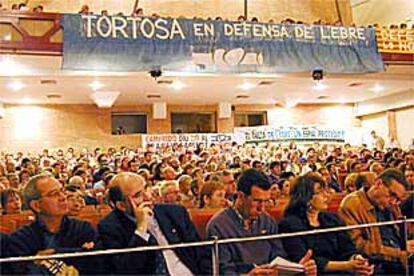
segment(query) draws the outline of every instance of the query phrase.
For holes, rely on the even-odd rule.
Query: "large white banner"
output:
[[[150,144],[156,148],[158,148],[164,145],[168,145],[172,146],[180,144],[186,147],[195,147],[199,144],[204,144],[208,146],[213,143],[217,144],[224,143],[231,143],[234,141],[234,137],[232,133],[196,133],[194,134],[167,134],[147,135],[143,135],[142,145],[145,149],[145,147]]]
[[[235,128],[233,133],[214,133],[180,134],[165,134],[143,135],[142,144],[144,148],[148,145],[159,148],[165,145],[173,146],[180,144],[186,147],[195,147],[199,144],[203,144],[207,146],[214,143],[216,144],[237,142],[238,144],[268,142],[301,142],[305,143],[322,142],[335,144],[340,143],[349,143],[352,145],[359,145],[363,142],[361,128],[351,127],[353,128],[345,128],[319,125],[317,126],[265,126],[251,127]]]
[[[234,132],[235,140],[241,143],[277,142],[319,142],[342,143],[360,144],[361,142],[359,128],[346,128],[327,126],[320,125],[318,126],[265,126],[251,127],[235,128]]]

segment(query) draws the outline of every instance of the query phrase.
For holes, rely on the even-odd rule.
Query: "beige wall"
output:
[[[99,109],[93,105],[40,105],[36,106],[16,105],[5,105],[5,116],[0,121],[0,150],[19,151],[39,151],[45,148],[65,148],[71,146],[79,149],[85,147],[93,148],[97,146],[106,147],[113,146],[117,147],[123,145],[131,147],[135,147],[141,144],[141,135],[129,135],[121,136],[111,135],[111,112],[144,112],[148,114],[148,133],[171,133],[170,112],[217,112],[219,108],[215,105],[195,106],[171,105],[167,107],[167,119],[160,119],[156,120],[152,118],[152,105],[114,107],[113,109]],[[236,105],[236,111],[255,111],[262,110],[267,111],[269,124],[282,125],[330,124],[335,123],[344,126],[353,126],[357,123],[352,114],[352,106],[318,105],[305,105],[290,109],[286,109],[272,105]],[[227,119],[217,119],[217,132],[233,132],[233,116]],[[341,116],[334,119],[334,114],[341,114]]]
[[[408,107],[390,111],[378,113],[366,116],[361,117],[361,123],[364,133],[364,137],[368,143],[370,139],[370,132],[373,130],[382,137],[383,137],[386,143],[389,142],[390,137],[396,132],[396,137],[401,146],[405,148],[409,146],[414,138],[414,128],[413,124],[414,118],[414,106],[410,106],[412,107]]]
[[[291,124],[295,125],[308,124],[315,125],[319,124],[326,125],[334,125],[340,127],[351,127],[356,126],[358,122],[353,115],[353,105],[322,105],[318,106],[312,105],[302,105],[297,108],[289,109],[282,108],[280,107],[271,109],[268,116],[269,124],[276,125],[282,125]]]
[[[105,147],[124,144],[132,147],[141,144],[141,139],[140,135],[122,136],[112,136],[110,126],[110,110],[100,110],[91,105],[64,105],[22,106],[12,105],[14,106],[5,105],[5,117],[0,120],[0,150],[6,149],[12,151],[39,151],[44,148],[52,148],[67,147],[71,146],[77,148],[87,147],[91,148],[101,145]]]
[[[288,17],[307,22],[312,22],[320,18],[326,21],[333,22],[338,19],[338,14],[335,0],[248,0],[249,4],[248,8],[250,17],[256,16],[263,20],[268,20],[272,17],[276,22]],[[204,0],[200,1],[190,0],[140,0],[140,5],[144,10],[145,14],[157,13],[164,16],[178,16],[183,15],[189,17],[198,16],[203,18],[221,16],[230,20],[235,19],[240,15],[244,13],[244,0]],[[83,4],[88,4],[93,12],[97,13],[106,8],[111,14],[121,12],[127,15],[131,13],[135,0],[130,0],[29,0],[30,7],[40,4],[44,5],[46,11],[55,12],[62,12],[77,13]],[[351,22],[351,9],[349,0],[339,0],[339,8],[344,18],[345,22]],[[12,3],[21,2],[14,0],[3,0],[2,2],[6,7],[10,7]]]
[[[359,25],[365,25],[377,23],[381,25],[387,26],[391,24],[398,24],[404,22],[407,18],[411,18],[410,24],[414,24],[414,0],[370,0],[361,5],[357,5],[352,9],[354,21]],[[360,0],[355,2],[361,2]]]
[[[388,123],[386,112],[381,112],[383,113],[372,114],[374,115],[363,116],[361,119],[361,125],[363,130],[363,134],[364,140],[367,144],[371,144],[372,142],[371,138],[370,133],[373,130],[379,135],[384,138],[385,141],[388,141],[388,136],[389,132]]]
[[[412,105],[412,107],[399,110],[396,113],[397,134],[397,138],[402,147],[407,147],[411,144],[413,139],[414,139],[414,124],[413,126],[414,118],[414,108]]]
[[[148,114],[148,133],[169,133],[171,129],[170,112],[213,112],[218,113],[218,107],[214,105],[196,106],[172,105],[167,107],[167,119],[160,119],[156,120],[152,118],[152,105],[114,107],[113,109],[99,109],[93,105],[42,105],[36,106],[14,105],[4,105],[5,115],[0,121],[0,150],[19,151],[39,151],[44,148],[65,148],[71,146],[77,148],[87,147],[92,148],[98,146],[106,147],[113,146],[118,147],[123,145],[131,147],[135,147],[141,145],[141,135],[111,136],[111,112],[144,112]],[[389,130],[387,112],[362,117],[360,121],[353,116],[353,105],[300,105],[294,108],[288,109],[272,105],[237,105],[234,111],[267,111],[268,123],[272,125],[310,125],[314,124],[333,125],[343,127],[362,126],[365,138],[369,140],[369,131],[375,130],[388,141]],[[395,110],[397,137],[402,146],[407,147],[413,137],[414,129],[412,125],[414,118],[414,107]],[[233,132],[233,117],[226,119],[217,119],[217,132]]]

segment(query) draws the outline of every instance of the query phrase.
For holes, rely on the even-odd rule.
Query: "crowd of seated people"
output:
[[[52,152],[46,148],[41,154],[0,153],[0,198],[1,208],[0,224],[17,223],[14,228],[3,231],[1,237],[8,249],[1,253],[5,256],[17,256],[131,247],[158,244],[162,245],[195,241],[216,236],[222,238],[275,234],[279,231],[276,221],[280,222],[280,232],[291,232],[384,221],[413,216],[414,166],[414,151],[397,148],[389,148],[381,150],[346,145],[321,145],[316,142],[313,146],[299,147],[294,143],[288,144],[239,145],[229,144],[159,146],[148,145],[145,149],[114,148],[76,151],[72,148]],[[274,242],[222,245],[220,251],[220,271],[225,274],[256,273],[271,273],[275,268],[267,265],[277,256],[302,264],[307,275],[354,272],[363,275],[393,271],[404,272],[404,265],[414,251],[413,236],[403,238],[397,228],[393,226],[324,234],[316,239],[306,236]],[[116,273],[162,273],[166,271],[189,274],[210,273],[211,265],[200,260],[209,259],[209,249],[198,248],[188,251],[184,249],[165,251],[161,254],[140,252],[128,254],[120,254],[114,258],[93,258],[86,263],[82,260],[62,260],[64,267],[85,272],[103,273],[109,271]],[[2,267],[9,273],[35,273],[54,264],[32,265],[7,265]],[[145,260],[162,259],[163,267],[152,264],[145,265]],[[66,241],[67,235],[82,235],[82,239],[72,238]],[[138,257],[143,261],[130,264],[130,259]]]
[[[29,0],[25,0],[24,2],[16,3],[12,4],[10,8],[11,11],[14,12],[25,12],[42,13],[44,10],[44,6],[42,5],[37,5],[30,9],[28,5]],[[7,8],[3,6],[3,5],[0,1],[0,11],[7,11]]]
[[[245,15],[241,15],[236,18],[236,21],[243,22],[248,21],[254,23],[260,22],[264,23],[268,23],[275,24],[273,23],[289,24],[307,24],[311,23],[315,25],[327,25],[340,26],[345,25],[339,20],[332,22],[326,22],[320,19],[313,22],[305,22],[300,20],[296,20],[289,18],[284,19],[276,23],[274,19],[270,19],[266,22],[260,21],[258,17],[253,17],[249,19],[244,16]],[[13,4],[11,7],[11,11],[29,12],[30,10],[27,4],[28,0],[26,2],[22,2],[18,4]],[[85,4],[86,5],[82,5],[78,13],[86,15],[95,14],[91,10],[89,6]],[[223,19],[220,15],[214,18],[212,17],[203,18],[197,17],[192,18],[195,19],[200,19],[222,21],[230,21],[234,19],[228,18]],[[144,14],[144,12],[142,8],[136,8],[130,15],[136,17],[145,16],[149,16]],[[100,11],[100,15],[105,16],[115,15],[118,16],[125,16],[125,14],[121,12],[117,12],[111,15],[106,9]],[[41,13],[45,10],[43,5],[36,5],[31,11],[35,13]],[[7,11],[7,9],[0,3],[0,11]],[[157,13],[153,13],[150,17],[161,17]],[[401,24],[401,28],[407,28],[407,24]],[[399,27],[396,25],[391,25],[391,28]],[[352,22],[351,26],[356,26]],[[182,15],[180,18],[184,18]]]
[[[328,22],[321,19],[316,20],[312,22],[305,22],[300,20],[296,20],[292,18],[286,18],[277,23],[273,18],[265,22],[258,19],[258,17],[247,18],[243,15],[241,15],[236,18],[224,18],[220,16],[212,17],[201,18],[196,16],[192,19],[198,20],[202,20],[229,21],[235,20],[241,22],[245,22],[258,23],[256,22],[275,24],[273,23],[287,24],[285,25],[294,24],[304,24],[323,25],[340,26],[344,26],[343,22],[337,20],[332,22]],[[28,0],[24,2],[18,3],[13,4],[10,8],[11,11],[27,12],[40,13],[44,12],[44,5],[36,5],[31,10],[28,6]],[[399,24],[392,24],[388,26],[381,26],[378,24],[368,25],[367,27],[390,29],[398,29],[402,30],[409,29],[414,29],[414,24],[401,23]],[[89,5],[84,4],[86,5],[82,5],[78,13],[86,15],[95,14],[91,10]],[[141,8],[136,8],[130,15],[134,17],[149,16],[144,14],[144,10]],[[105,16],[115,15],[118,16],[125,16],[128,15],[121,12],[116,12],[110,15],[109,11],[104,9],[100,11],[100,15]],[[7,11],[7,7],[4,7],[0,1],[0,11]],[[160,17],[160,14],[154,13],[150,16],[155,18]],[[355,27],[356,25],[355,23],[351,23],[350,26]],[[184,18],[184,16],[179,16],[180,18]]]

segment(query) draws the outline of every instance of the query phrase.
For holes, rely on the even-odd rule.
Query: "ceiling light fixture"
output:
[[[96,92],[91,95],[91,98],[99,108],[110,108],[115,102],[120,94],[120,92],[118,91],[107,91],[103,92]]]
[[[180,90],[186,87],[187,85],[182,82],[178,80],[176,81],[175,81],[171,84],[170,85],[171,88],[175,90]]]
[[[251,96],[245,95],[237,95],[235,98],[239,100],[240,99],[247,99]]]
[[[105,85],[101,82],[97,80],[94,81],[88,85],[95,91],[98,90],[104,87]]]
[[[325,90],[327,87],[328,86],[324,84],[320,81],[317,81],[314,83],[313,90],[320,91]]]
[[[286,99],[285,97],[284,104],[285,108],[289,108],[287,109],[295,107],[298,103],[299,102],[298,100],[293,98],[287,97]]]
[[[30,73],[30,70],[25,66],[19,63],[15,62],[13,57],[11,57],[8,55],[3,55],[0,59],[0,75],[5,76],[17,76],[26,75]]]
[[[27,97],[26,97],[22,99],[21,102],[23,104],[32,104],[33,102],[33,100]]]
[[[10,88],[15,91],[18,91],[24,88],[25,86],[22,82],[18,80],[15,80],[9,84],[9,88]]]
[[[340,96],[339,101],[341,104],[345,104],[347,101],[344,97],[341,97]]]
[[[261,72],[263,73],[241,73],[240,76],[246,78],[271,78],[269,79],[276,78],[280,78],[284,76],[282,74],[272,73],[265,73]]]
[[[381,85],[377,83],[378,84],[374,84],[376,85],[370,89],[371,92],[378,93],[383,91],[384,90],[384,86]]]
[[[241,89],[246,91],[251,89],[255,87],[256,85],[249,82],[244,82],[244,83],[238,86]]]

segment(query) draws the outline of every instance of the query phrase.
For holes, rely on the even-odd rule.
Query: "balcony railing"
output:
[[[30,54],[33,55],[62,55],[63,35],[63,30],[61,24],[61,14],[53,13],[38,13],[16,12],[0,12],[0,53]],[[378,46],[379,51],[382,55],[384,62],[395,63],[405,63],[414,64],[414,29],[389,29],[384,28],[376,30]]]
[[[23,54],[62,55],[63,35],[63,31],[61,25],[61,14],[51,13],[18,13],[0,12],[0,52]]]

